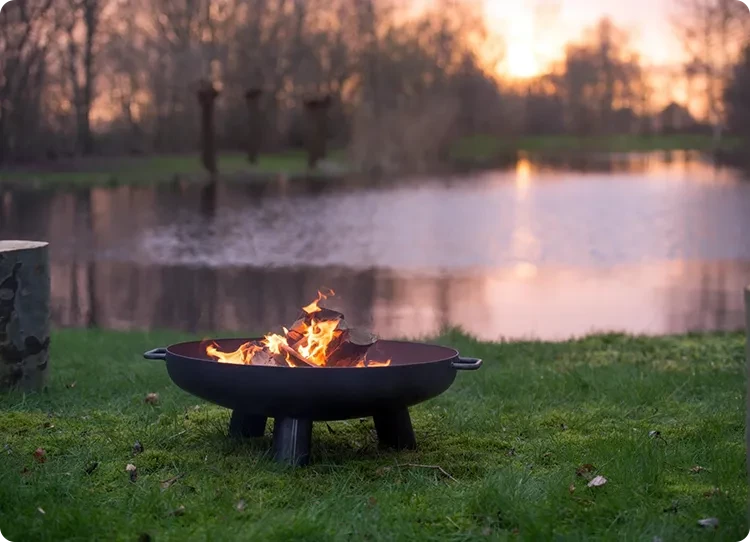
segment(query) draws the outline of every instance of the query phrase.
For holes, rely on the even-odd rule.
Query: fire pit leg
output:
[[[277,462],[284,463],[294,466],[302,466],[308,464],[310,459],[310,455],[313,421],[306,419],[284,418],[277,418],[274,423],[273,438],[273,450],[274,458]]]
[[[258,438],[264,436],[267,418],[263,416],[252,415],[233,410],[231,416],[229,430],[229,435],[236,438]]]
[[[416,441],[408,409],[404,408],[399,410],[388,412],[384,412],[377,414],[373,417],[380,446],[385,447],[394,448],[399,450],[416,448]]]

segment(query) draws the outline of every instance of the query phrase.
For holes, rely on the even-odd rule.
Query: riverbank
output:
[[[480,372],[460,375],[452,388],[438,398],[412,409],[419,450],[399,453],[378,451],[370,420],[315,424],[315,463],[299,471],[282,468],[268,460],[269,437],[256,442],[234,442],[227,437],[228,411],[196,399],[173,386],[162,363],[140,359],[142,351],[188,338],[185,334],[66,330],[53,333],[49,392],[41,395],[0,394],[0,444],[4,447],[0,471],[0,529],[9,540],[51,540],[107,538],[115,540],[415,540],[466,540],[480,537],[583,540],[641,539],[704,540],[707,533],[697,522],[715,517],[720,525],[711,538],[736,542],[748,532],[744,432],[745,359],[744,336],[738,333],[656,338],[604,335],[563,343],[487,343],[450,331],[436,340],[486,361]],[[137,467],[137,477],[131,482],[127,464]],[[158,402],[145,402],[148,393],[158,393]],[[44,449],[44,462],[34,452]]]
[[[690,151],[711,152],[714,146],[710,136],[686,134],[677,135],[576,137],[568,135],[509,138],[481,135],[463,138],[454,145],[448,162],[435,170],[442,172],[465,172],[484,169],[513,166],[521,153],[531,153],[552,158],[566,157],[573,158],[594,154],[611,153],[640,153],[660,151]],[[66,159],[29,166],[0,170],[0,184],[38,188],[53,186],[111,186],[125,184],[151,184],[163,182],[186,181],[205,182],[210,176],[203,170],[198,153],[119,157],[101,157]],[[249,164],[244,153],[224,152],[218,156],[219,179],[240,182],[268,182],[280,179],[311,178],[333,179],[356,173],[348,163],[345,149],[330,151],[328,158],[312,171],[308,169],[305,151],[294,150],[262,155],[256,165]],[[732,156],[737,154],[743,143],[736,138],[724,138],[718,156]]]

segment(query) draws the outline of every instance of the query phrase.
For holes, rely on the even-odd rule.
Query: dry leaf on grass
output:
[[[589,487],[600,487],[606,484],[608,481],[605,477],[601,476],[596,476],[586,485]]]
[[[75,381],[73,381],[73,382],[66,385],[66,388],[71,389],[76,387],[77,382]]]
[[[569,486],[568,490],[570,494],[572,494],[574,493],[576,489],[575,485],[571,483]]]
[[[138,474],[137,473],[137,469],[135,465],[131,464],[127,464],[126,469],[126,470],[129,474],[131,482],[135,482],[137,479]]]
[[[704,497],[708,497],[708,498],[723,494],[722,489],[715,487],[703,493]]]
[[[719,524],[719,520],[716,518],[711,517],[713,518],[707,518],[699,520],[698,519],[698,523],[701,527],[708,528],[718,528]]]
[[[690,470],[690,473],[693,474],[697,474],[705,470],[708,470],[703,467],[698,465],[694,465]]]
[[[185,511],[185,509],[184,505],[180,505],[180,506],[171,512],[170,515],[175,516],[180,516],[184,515]]]
[[[590,478],[590,474],[596,470],[595,466],[591,464],[584,464],[576,469],[576,475],[580,477]]]
[[[37,508],[37,509],[40,514],[45,515],[46,513],[44,509],[40,507]]]
[[[45,422],[43,426],[46,429],[52,429],[55,427],[54,424],[53,424],[49,422]]]
[[[240,512],[244,511],[246,507],[246,502],[243,500],[239,500],[235,505],[235,509]]]
[[[160,486],[162,490],[165,490],[172,486],[178,480],[184,476],[182,474],[178,474],[178,475],[166,480],[160,482]]]
[[[38,448],[34,451],[33,455],[36,460],[40,463],[44,463],[46,460],[46,451],[42,448]]]
[[[159,401],[159,395],[156,393],[148,393],[145,398],[144,401],[149,404],[157,404]]]
[[[382,466],[384,467],[379,467],[376,471],[377,476],[381,477],[385,475],[390,471],[392,470],[392,468],[388,466]]]

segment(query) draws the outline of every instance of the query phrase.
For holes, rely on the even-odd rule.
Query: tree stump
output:
[[[746,324],[746,353],[747,367],[750,371],[750,286],[748,286],[745,291],[745,302]],[[746,436],[746,452],[747,464],[750,465],[750,378],[747,384],[748,387],[746,399],[747,403],[747,413]],[[750,513],[750,503],[748,512]]]
[[[19,388],[27,391],[42,390],[46,385],[50,338],[50,275],[47,243],[26,241],[0,241],[0,390]]]
[[[257,164],[262,138],[261,136],[263,128],[262,123],[262,116],[260,108],[260,99],[262,94],[262,90],[257,88],[251,88],[245,92],[246,103],[248,110],[248,117],[249,131],[247,143],[248,160],[252,164]]]
[[[204,166],[209,173],[213,176],[217,171],[217,164],[214,131],[214,103],[219,94],[212,83],[206,80],[202,80],[199,84],[199,89],[197,93],[199,102],[201,109],[201,133],[202,161]]]

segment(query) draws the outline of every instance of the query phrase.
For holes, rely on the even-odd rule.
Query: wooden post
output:
[[[19,241],[0,241],[0,390],[19,388],[27,391],[42,390],[46,384],[50,337],[50,281],[48,244],[43,242]]]
[[[210,81],[203,80],[199,83],[198,98],[201,108],[201,132],[202,158],[203,164],[207,171],[213,175],[217,172],[217,168],[216,153],[214,135],[214,103],[219,93]]]
[[[258,156],[260,151],[261,139],[261,134],[263,129],[262,122],[262,118],[260,108],[260,98],[262,94],[262,90],[258,88],[251,88],[245,92],[245,97],[248,110],[249,131],[247,143],[248,159],[251,164],[256,164],[258,160]]]
[[[325,158],[327,151],[326,147],[327,133],[328,128],[327,123],[328,110],[331,99],[328,94],[323,97],[318,97],[306,99],[304,104],[307,114],[307,134],[306,143],[308,154],[308,166],[311,170],[316,166],[318,161]]]

